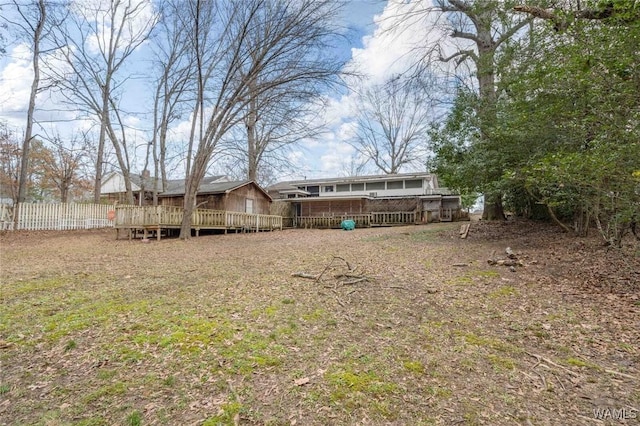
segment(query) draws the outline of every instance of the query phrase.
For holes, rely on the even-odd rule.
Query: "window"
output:
[[[306,189],[310,194],[310,196],[319,196],[320,188],[320,187],[316,185],[314,186],[307,186]]]
[[[366,183],[366,189],[367,191],[376,190],[384,190],[385,188],[385,182],[368,182],[370,183]]]
[[[351,190],[354,191],[364,191],[364,183],[355,183],[351,184]]]
[[[337,184],[336,187],[336,192],[349,192],[350,190],[350,185],[348,184]]]
[[[416,180],[406,180],[405,183],[405,188],[422,188],[422,180],[418,179]]]
[[[403,181],[387,181],[387,189],[403,189]]]
[[[253,214],[253,199],[246,199],[245,202],[245,212],[248,213]]]
[[[329,186],[324,186],[323,188],[323,192],[334,192],[334,186],[332,185],[327,185]]]

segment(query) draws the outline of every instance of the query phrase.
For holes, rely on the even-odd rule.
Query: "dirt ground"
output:
[[[115,231],[67,232],[8,232],[0,235],[0,425],[209,425],[224,424],[289,425],[360,424],[437,425],[539,425],[640,424],[640,245],[630,238],[621,250],[605,248],[596,237],[583,239],[561,234],[552,226],[531,222],[512,221],[496,224],[473,222],[467,240],[459,237],[460,224],[342,230],[288,230],[269,233],[202,236],[185,242],[174,239],[150,242],[115,240]]]

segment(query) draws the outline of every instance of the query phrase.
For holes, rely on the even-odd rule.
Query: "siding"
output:
[[[223,210],[237,212],[245,212],[246,199],[253,199],[253,213],[269,215],[271,201],[254,183],[242,186],[226,194],[197,195],[196,205],[202,209]],[[173,197],[160,197],[159,204],[166,206],[170,206],[183,207],[183,195]]]
[[[325,216],[349,214],[356,214],[367,213],[364,200],[329,200],[325,201],[301,202],[301,216]]]

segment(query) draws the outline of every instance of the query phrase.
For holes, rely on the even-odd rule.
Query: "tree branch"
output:
[[[457,62],[458,65],[464,61],[467,57],[471,57],[473,61],[477,63],[478,59],[478,57],[476,54],[473,50],[463,50],[455,53],[444,59],[441,55],[439,59],[442,62],[448,62],[455,58],[460,58]]]
[[[603,5],[601,8],[580,10],[572,14],[575,19],[594,20],[601,20],[625,14],[629,12],[629,17],[625,17],[625,21],[635,21],[640,19],[640,15],[637,11],[633,11],[631,5],[629,9],[622,8],[616,9],[614,6],[614,2],[610,1]],[[531,17],[553,21],[556,31],[564,31],[570,25],[570,19],[561,17],[559,12],[564,12],[560,9],[545,9],[540,7],[527,5],[518,5],[512,8],[514,11],[533,15]]]
[[[458,29],[454,29],[451,34],[451,37],[467,39],[476,42],[474,43],[479,43],[481,42],[477,35],[475,34],[457,30]]]

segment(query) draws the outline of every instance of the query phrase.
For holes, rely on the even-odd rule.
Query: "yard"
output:
[[[513,222],[495,224],[473,223],[467,240],[458,238],[459,224],[341,230],[290,230],[265,233],[202,236],[186,242],[169,239],[149,242],[115,240],[115,231],[5,233],[1,235],[0,386],[0,425],[188,425],[245,424],[289,425],[352,424],[432,424],[545,425],[638,424],[640,404],[640,246],[629,239],[622,251],[605,249],[597,239],[576,239],[539,224]]]

